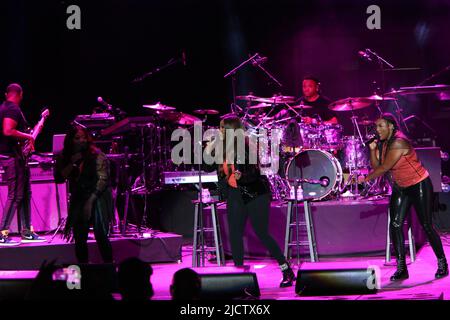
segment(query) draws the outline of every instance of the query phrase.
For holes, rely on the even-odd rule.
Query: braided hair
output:
[[[397,137],[397,133],[399,132],[399,126],[397,120],[393,114],[391,113],[383,113],[380,118],[384,120],[389,124],[392,124],[393,126],[393,131],[391,136],[387,141],[387,150],[390,147]]]
[[[396,139],[401,139],[408,143],[411,146],[411,142],[400,130],[398,122],[395,116],[391,113],[383,113],[379,118],[385,120],[388,124],[392,124],[393,126],[393,131],[391,136],[387,141],[387,142],[386,153]],[[381,165],[382,157],[382,145],[380,145],[380,163]]]

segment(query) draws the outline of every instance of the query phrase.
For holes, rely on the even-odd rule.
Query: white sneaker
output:
[[[31,233],[23,234],[22,237],[22,243],[29,243],[40,242],[44,242],[48,241],[46,239],[41,237],[35,233],[33,232],[29,232]]]
[[[0,246],[15,246],[20,245],[21,242],[16,241],[6,236],[0,235]]]

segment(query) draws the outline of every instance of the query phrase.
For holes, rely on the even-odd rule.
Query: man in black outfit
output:
[[[313,118],[318,116],[320,121],[324,121],[328,123],[337,124],[338,122],[336,115],[333,111],[328,108],[328,107],[331,102],[330,100],[322,95],[320,91],[320,81],[316,78],[312,76],[308,76],[303,79],[302,88],[303,96],[299,98],[298,104],[302,103],[305,105],[312,106],[312,109],[304,109],[304,115],[308,116]]]
[[[294,104],[297,105],[304,104],[302,105],[314,107],[310,109],[303,109],[301,114],[303,122],[308,124],[313,122],[313,119],[317,119],[320,121],[331,124],[337,124],[338,120],[334,111],[330,110],[328,107],[331,101],[320,93],[320,81],[316,78],[312,76],[305,76],[302,82],[302,96]],[[280,119],[286,116],[294,116],[293,112],[287,109],[284,109],[275,115],[275,119]],[[297,112],[300,112],[300,109],[296,109]]]
[[[31,224],[31,215],[30,200],[31,196],[30,173],[26,163],[22,156],[21,149],[17,142],[29,140],[33,146],[34,142],[32,135],[25,133],[27,126],[27,122],[20,108],[20,104],[23,98],[23,91],[20,85],[16,84],[11,84],[7,87],[6,94],[6,100],[0,107],[0,165],[4,170],[4,180],[6,180],[8,187],[8,197],[4,209],[0,227],[0,246],[11,246],[21,244],[9,238],[8,239],[9,228],[15,213],[17,211],[20,218],[22,242],[41,242],[45,240],[33,232]]]

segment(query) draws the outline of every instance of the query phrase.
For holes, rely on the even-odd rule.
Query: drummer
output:
[[[331,102],[330,100],[321,94],[320,87],[320,82],[315,76],[305,76],[302,82],[302,91],[303,95],[296,101],[295,105],[304,104],[302,105],[314,107],[311,109],[304,108],[302,114],[302,121],[308,124],[316,122],[318,120],[323,123],[338,124],[338,120],[334,111],[330,110],[328,107]],[[275,115],[275,119],[280,119],[292,113],[285,109]],[[300,109],[296,108],[298,113]]]

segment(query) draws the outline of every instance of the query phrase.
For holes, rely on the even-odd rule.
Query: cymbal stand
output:
[[[127,231],[128,227],[128,212],[130,204],[131,208],[135,213],[134,201],[133,203],[132,195],[133,193],[129,173],[130,166],[129,165],[129,150],[128,146],[125,146],[124,151],[124,161],[122,167],[124,174],[124,179],[126,184],[124,194],[125,198],[124,209],[124,214],[122,222],[120,225],[119,230],[122,236],[126,236]]]
[[[145,153],[145,145],[146,141],[144,132],[145,128],[149,127],[148,123],[147,125],[141,127],[141,150],[142,163],[143,171],[142,175],[144,202],[144,206],[142,218],[140,225],[138,227],[138,234],[143,236],[144,231],[148,231],[152,234],[152,229],[147,227],[147,198],[148,194],[147,183],[146,173],[147,165],[147,161]],[[150,151],[150,156],[153,157],[153,149],[152,151],[153,143]]]
[[[350,172],[349,181],[346,185],[350,184],[350,191],[353,195],[355,197],[359,196],[358,183],[358,176],[360,173],[359,160],[357,152],[356,141],[353,145],[353,157],[354,167],[350,164]],[[364,147],[365,145],[357,120],[359,117],[355,116],[353,106],[351,109],[352,116],[351,118],[353,126],[353,136],[359,140]],[[352,105],[352,101],[350,99],[349,103]],[[354,187],[354,192],[353,190]]]
[[[409,133],[409,129],[403,116],[402,112],[403,110],[398,103],[397,100],[393,100],[395,105],[396,106],[395,111],[396,114],[400,124],[404,127],[407,133]]]
[[[236,113],[235,108],[237,107],[242,110],[236,103],[236,72],[248,63],[259,56],[258,52],[251,57],[243,62],[241,64],[234,68],[226,74],[225,73],[224,78],[227,78],[231,76],[232,82],[232,87],[233,101],[231,105],[231,111],[232,113]]]
[[[294,113],[297,117],[301,117],[303,112],[303,107],[301,109],[300,113],[298,112],[291,106],[287,103],[284,104],[288,107],[289,111],[290,110],[294,112]],[[303,105],[302,103],[301,106],[303,106]]]

